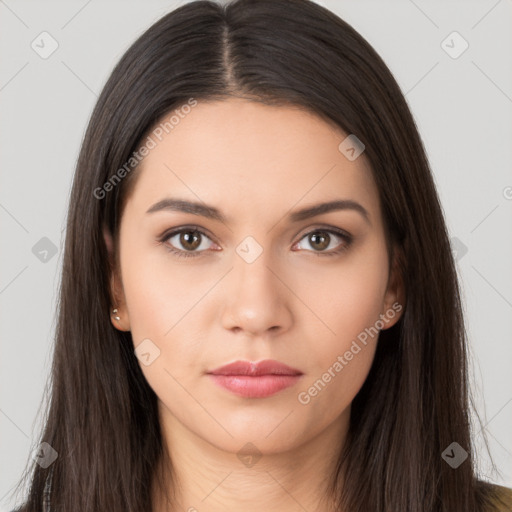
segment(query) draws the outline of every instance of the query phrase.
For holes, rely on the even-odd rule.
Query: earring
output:
[[[118,311],[117,308],[115,309],[113,309],[112,314],[116,316],[113,317],[117,320],[120,320],[120,317],[116,315]]]

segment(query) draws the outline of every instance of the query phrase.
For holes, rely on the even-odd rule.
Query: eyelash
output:
[[[202,236],[209,238],[208,235],[196,226],[187,226],[167,232],[160,237],[159,242],[164,244],[166,249],[175,256],[180,258],[197,257],[201,256],[204,251],[185,251],[173,248],[173,247],[166,243],[169,239],[178,234],[185,232],[193,232],[198,233]],[[327,252],[321,251],[308,251],[320,257],[325,256],[336,256],[346,251],[351,245],[353,241],[353,236],[341,230],[334,228],[325,228],[319,227],[305,234],[300,238],[299,242],[311,234],[319,232],[333,234],[341,238],[344,242],[338,249]]]

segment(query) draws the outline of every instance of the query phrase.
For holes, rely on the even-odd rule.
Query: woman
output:
[[[468,512],[511,509],[511,490],[479,480],[471,444],[466,344],[458,283],[444,218],[420,136],[399,87],[381,58],[353,28],[329,11],[307,0],[237,0],[225,6],[203,0],[183,5],[151,26],[121,58],[98,99],[81,149],[70,200],[49,411],[23,511],[50,510],[97,511],[258,510]]]

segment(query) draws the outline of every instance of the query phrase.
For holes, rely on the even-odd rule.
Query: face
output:
[[[130,330],[144,376],[158,397],[160,410],[168,428],[182,429],[221,449],[234,452],[249,441],[263,453],[286,451],[348,420],[351,403],[367,377],[374,356],[379,330],[389,328],[399,319],[400,289],[388,272],[388,257],[378,194],[364,154],[351,161],[337,148],[347,135],[337,127],[312,114],[293,107],[274,107],[239,99],[215,102],[200,102],[171,129],[154,138],[156,145],[140,164],[138,180],[125,206],[120,225],[120,270],[111,283],[120,320],[111,319],[116,329]],[[223,387],[208,372],[237,360],[256,362],[267,359],[276,360],[300,371],[300,376],[287,379],[289,386],[266,396],[244,396]],[[154,206],[166,199],[177,199],[215,208],[216,216]],[[352,201],[357,206],[321,212],[313,216],[293,214],[325,202]],[[287,380],[276,376],[273,382]]]

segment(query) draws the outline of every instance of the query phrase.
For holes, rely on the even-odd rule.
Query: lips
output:
[[[244,361],[240,360],[234,362],[215,369],[207,373],[214,375],[235,376],[235,375],[244,376],[280,375],[283,376],[293,376],[302,375],[301,371],[278,361],[268,359],[257,362]]]
[[[265,398],[275,394],[289,387],[296,385],[303,375],[301,371],[274,360],[264,360],[256,363],[248,361],[237,361],[208,372],[208,374],[215,384],[237,395],[247,398]]]

